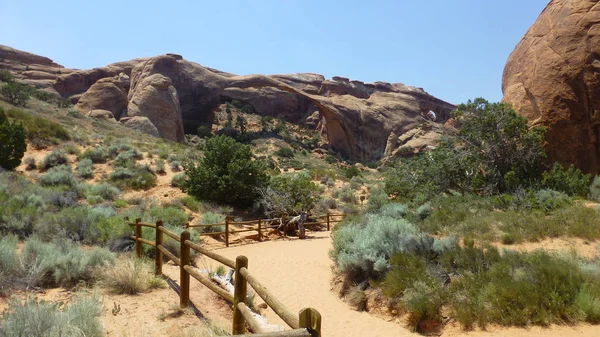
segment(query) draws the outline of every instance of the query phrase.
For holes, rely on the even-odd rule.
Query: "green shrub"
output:
[[[409,213],[408,206],[398,203],[388,203],[390,204],[383,205],[381,208],[380,213],[381,215],[393,218],[399,219],[403,218]]]
[[[429,202],[418,207],[415,212],[418,217],[422,220],[423,220],[430,216],[431,215],[433,210],[432,209],[431,204],[430,206]]]
[[[585,174],[580,170],[571,165],[566,171],[560,163],[556,162],[550,170],[543,172],[542,177],[542,186],[547,189],[551,189],[557,191],[565,193],[571,196],[587,196],[588,191],[591,180],[591,175]]]
[[[78,161],[77,168],[78,175],[82,178],[86,179],[90,179],[93,178],[93,162],[90,158],[85,158]]]
[[[189,209],[194,212],[198,212],[199,211],[201,206],[201,202],[191,196],[186,196],[181,199],[182,203]]]
[[[135,165],[137,161],[137,160],[141,160],[143,156],[143,154],[134,149],[130,149],[125,152],[120,153],[115,159],[113,163],[114,166],[127,167]]]
[[[124,208],[128,206],[129,205],[127,201],[121,199],[113,201],[113,206],[116,208]]]
[[[0,70],[0,81],[7,83],[12,82],[13,82],[14,79],[12,74],[10,71],[6,70]]]
[[[165,164],[164,160],[158,159],[154,161],[155,168],[154,171],[159,174],[163,175],[166,173],[165,168]]]
[[[79,161],[80,160],[85,159],[90,159],[94,163],[104,163],[108,160],[109,156],[109,154],[106,148],[102,146],[95,146],[97,147],[90,148],[86,150],[78,156]]]
[[[173,187],[181,188],[185,186],[185,183],[187,179],[187,176],[185,175],[186,174],[182,172],[177,174],[176,174],[172,177],[170,186]]]
[[[128,188],[136,190],[146,190],[156,186],[157,177],[147,169],[149,168],[136,166],[131,168],[117,167],[110,173],[109,179],[115,183],[122,188]]]
[[[597,202],[600,202],[600,176],[595,176],[589,188],[589,198]]]
[[[0,238],[0,296],[4,296],[9,293],[14,284],[18,282],[17,278],[20,276],[21,266],[21,262],[16,252],[18,237],[14,235],[8,235]]]
[[[26,150],[26,145],[24,129],[22,125],[9,121],[3,109],[0,106],[0,167],[1,167],[7,170],[12,170],[18,166],[19,166]]]
[[[37,165],[35,159],[32,157],[26,157],[23,159],[23,163],[25,166],[26,170],[30,171],[36,169],[37,167]]]
[[[269,186],[260,190],[261,197],[259,201],[266,214],[280,214],[284,212],[291,214],[297,214],[303,211],[308,211],[312,209],[318,197],[319,190],[318,186],[311,181],[310,175],[306,172],[300,172],[295,174],[284,174],[272,177]]]
[[[188,221],[188,217],[186,213],[181,209],[173,207],[152,207],[150,210],[150,214],[155,221],[162,220],[165,225],[169,225],[175,227],[183,227]]]
[[[73,175],[70,167],[65,165],[61,165],[50,168],[46,173],[39,177],[40,184],[43,186],[58,186],[62,185],[72,187],[76,185],[76,181]]]
[[[346,203],[350,203],[354,204],[357,203],[357,200],[353,190],[348,186],[344,186],[339,192],[340,193],[334,193],[334,197],[339,197],[342,201]]]
[[[591,291],[592,287],[587,283],[581,290],[577,296],[575,303],[576,307],[582,312],[585,321],[592,324],[596,324],[600,323],[600,294]]]
[[[38,337],[73,336],[100,337],[104,336],[100,317],[102,313],[102,305],[100,299],[95,296],[77,294],[72,302],[62,308],[59,304],[43,301],[38,302],[35,297],[29,297],[23,302],[17,297],[12,298],[9,302],[8,308],[2,313],[0,321],[0,335],[7,337],[34,336]]]
[[[7,111],[7,115],[12,118],[19,121],[23,124],[27,138],[34,147],[41,148],[53,144],[57,144],[63,141],[71,140],[69,134],[63,126],[46,118],[36,116],[17,109],[12,109]]]
[[[368,199],[368,211],[371,212],[375,212],[381,209],[385,204],[389,203],[388,195],[382,190],[377,188],[373,188],[375,189],[372,189]]]
[[[535,192],[536,202],[536,207],[543,210],[547,212],[553,210],[563,207],[572,203],[572,201],[568,195],[564,193],[553,190],[544,189],[546,190],[540,190]]]
[[[100,184],[93,185],[88,189],[87,194],[88,196],[92,195],[93,196],[98,196],[105,200],[113,200],[120,195],[121,191],[116,187],[106,183],[98,183]]]
[[[283,147],[279,149],[274,153],[274,154],[280,157],[285,158],[293,158],[294,156],[294,152],[291,148],[287,147]]]
[[[68,163],[68,158],[66,154],[63,150],[59,149],[56,149],[46,155],[43,160],[40,166],[41,169],[46,170],[47,170],[53,167],[61,165],[64,165]]]
[[[252,204],[258,196],[257,190],[267,184],[268,178],[264,164],[256,160],[252,160],[252,153],[250,147],[237,142],[231,138],[224,136],[217,136],[207,139],[203,158],[197,163],[187,162],[184,166],[187,178],[184,188],[186,192],[200,200],[243,206]]]
[[[409,312],[408,324],[416,331],[422,333],[429,333],[440,329],[442,320],[441,310],[444,303],[444,295],[440,284],[436,282],[431,282],[417,281],[409,288],[405,290],[401,299],[401,306]]]
[[[30,93],[28,87],[22,84],[15,82],[10,82],[0,87],[0,96],[2,96],[4,100],[16,106],[25,106],[30,97]]]
[[[359,168],[355,166],[350,166],[350,167],[343,169],[344,173],[344,175],[347,179],[351,179],[355,177],[357,177],[361,175],[361,172]]]
[[[325,158],[325,161],[330,164],[333,164],[337,162],[338,160],[337,158],[331,155],[327,155]]]
[[[210,127],[208,126],[200,125],[197,129],[196,135],[201,138],[207,138],[211,136],[212,136]]]
[[[216,224],[225,222],[225,216],[216,213],[210,212],[205,212],[199,222],[201,224]],[[205,227],[199,227],[200,231],[204,233],[208,233],[221,232],[225,231],[225,226],[209,226]]]

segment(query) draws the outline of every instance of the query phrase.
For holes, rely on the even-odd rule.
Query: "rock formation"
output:
[[[503,75],[502,88],[504,95],[503,101],[511,104],[516,111],[528,119],[532,125],[546,126],[546,148],[551,160],[555,160],[567,165],[574,164],[586,172],[598,174],[600,167],[600,6],[599,1],[581,0],[551,0],[537,20],[526,33],[508,59]]]
[[[168,54],[155,57],[131,60],[89,70],[67,70],[42,57],[46,72],[36,73],[17,71],[19,79],[25,81],[44,81],[46,88],[76,103],[76,108],[85,113],[97,109],[109,110],[123,123],[153,134],[179,142],[185,141],[184,133],[194,133],[200,125],[211,125],[214,119],[214,112],[222,102],[237,100],[252,107],[258,115],[282,117],[291,122],[305,122],[318,127],[331,148],[356,161],[368,162],[388,156],[398,155],[398,150],[410,148],[417,152],[435,144],[444,122],[448,119],[455,106],[427,94],[423,89],[381,82],[365,83],[337,76],[328,81],[321,75],[309,73],[265,76],[261,75],[238,76],[202,66],[184,59],[180,55]],[[30,56],[12,56],[12,71],[19,62]],[[424,117],[430,110],[436,113],[437,119],[434,123]],[[120,83],[124,76],[130,76],[130,86]],[[142,121],[137,117],[147,117],[147,121]]]

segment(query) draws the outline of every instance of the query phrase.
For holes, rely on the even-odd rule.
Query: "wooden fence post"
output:
[[[330,231],[330,213],[328,212],[326,216],[327,230],[328,231]]]
[[[226,247],[229,247],[229,217],[226,217],[225,224],[225,239]]]
[[[156,222],[156,226],[155,247],[155,275],[158,276],[162,275],[162,264],[163,254],[159,247],[161,247],[163,243],[163,233],[160,229],[163,225],[163,221],[160,220]]]
[[[288,214],[285,212],[283,212],[282,215],[281,219],[282,227],[284,235],[284,237],[287,237],[287,228],[286,219]]]
[[[190,277],[189,273],[185,270],[185,266],[190,265],[190,247],[185,244],[185,240],[190,240],[190,232],[186,230],[181,233],[180,250],[180,263],[181,261],[180,270],[180,306],[182,309],[187,307],[189,303],[190,283]]]
[[[311,333],[312,337],[321,337],[321,315],[316,309],[312,308],[303,308],[299,313],[299,328],[305,328]]]
[[[258,240],[261,241],[262,241],[262,219],[260,218],[258,218]]]
[[[135,246],[136,250],[136,257],[141,258],[143,254],[142,243],[142,242],[138,240],[142,238],[142,235],[141,218],[137,218],[135,221],[135,226],[136,226],[135,230],[136,242]]]
[[[244,334],[246,331],[245,322],[241,312],[237,307],[238,303],[245,303],[247,295],[247,281],[241,274],[239,269],[248,267],[248,258],[245,256],[237,256],[236,258],[234,282],[234,301],[233,305],[234,311],[233,315],[232,334],[237,335]]]

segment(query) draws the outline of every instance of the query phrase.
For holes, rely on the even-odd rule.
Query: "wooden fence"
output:
[[[186,224],[184,228],[197,228],[218,227],[222,227],[224,230],[216,232],[201,233],[200,236],[208,236],[225,235],[224,239],[226,247],[229,247],[230,242],[229,237],[230,233],[257,232],[259,241],[262,241],[263,231],[274,228],[277,228],[282,221],[285,223],[288,216],[284,213],[281,218],[265,219],[261,219],[239,222],[233,222],[227,217],[224,223],[206,224]],[[342,221],[347,214],[333,214],[327,213],[326,215],[314,217],[317,221],[305,222],[304,226],[308,228],[314,226],[326,226],[327,230],[330,230],[332,224]],[[237,225],[245,226],[243,229],[230,228]]]
[[[315,308],[305,308],[294,314],[251,274],[248,268],[248,260],[246,256],[239,256],[233,261],[203,247],[199,243],[195,243],[190,240],[190,233],[187,229],[179,236],[165,228],[162,221],[158,221],[154,224],[141,223],[141,219],[136,219],[134,223],[128,224],[135,227],[135,235],[130,236],[135,242],[135,249],[138,257],[143,257],[142,245],[146,244],[155,248],[155,275],[162,275],[163,255],[180,267],[180,305],[183,309],[190,304],[190,276],[192,277],[228,302],[232,304],[233,314],[232,335],[246,335],[246,324],[254,334],[245,336],[260,337],[321,337],[321,315]],[[234,295],[229,293],[195,270],[191,265],[190,253],[191,249],[226,266],[234,269]],[[245,302],[247,295],[247,287],[248,283],[266,303],[292,330],[273,332],[265,332],[252,314]],[[229,226],[237,224],[247,225],[256,223],[258,227],[234,232],[251,231],[256,230],[260,239],[263,229],[276,226],[264,227],[260,225],[266,220],[259,219],[255,221],[241,222],[231,222],[227,221],[223,224],[216,224],[212,225],[225,225],[226,245],[229,245],[228,238]],[[180,258],[169,252],[163,244],[164,234],[180,243]],[[329,230],[332,223],[342,221],[333,217],[343,217],[343,215],[328,214],[320,218],[326,220],[322,222],[315,222],[305,223],[306,226],[325,224]],[[142,234],[142,227],[155,228],[155,241],[143,239]],[[218,233],[205,233],[210,236]]]

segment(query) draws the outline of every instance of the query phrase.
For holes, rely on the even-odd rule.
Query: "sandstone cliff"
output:
[[[531,124],[547,127],[546,148],[550,158],[565,164],[574,164],[586,172],[598,174],[600,167],[600,149],[598,141],[600,136],[600,7],[599,1],[581,0],[551,0],[537,20],[526,33],[508,59],[503,75],[502,88],[504,95],[503,101],[512,104],[516,111],[530,120]]]
[[[443,126],[455,106],[427,94],[424,90],[397,83],[393,84],[383,82],[365,83],[337,76],[329,80],[318,74],[256,75],[238,76],[202,66],[186,60],[175,53],[117,63],[90,70],[74,70],[64,68],[48,59],[0,46],[0,68],[7,68],[14,72],[19,80],[32,84],[71,100],[82,113],[98,110],[110,111],[116,119],[128,117],[146,117],[162,137],[180,142],[184,141],[184,132],[194,133],[198,126],[211,124],[214,119],[214,111],[223,101],[238,100],[252,106],[258,115],[281,116],[292,122],[310,121],[314,126],[315,118],[331,148],[356,161],[367,162],[398,154],[398,149],[404,145],[419,151],[435,144]],[[437,118],[434,123],[425,117],[429,111],[435,111]],[[33,67],[40,73],[28,73]]]

